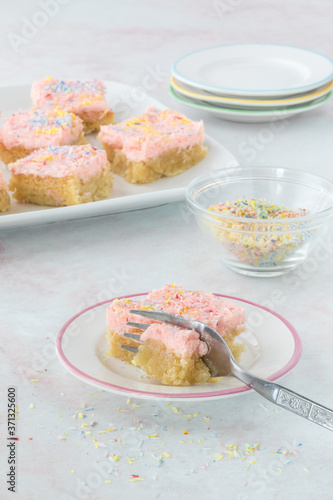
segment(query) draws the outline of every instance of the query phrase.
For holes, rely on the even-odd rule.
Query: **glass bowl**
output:
[[[313,174],[285,168],[260,166],[256,167],[237,167],[215,171],[208,175],[204,175],[193,180],[186,189],[187,204],[210,243],[215,242],[215,248],[226,265],[235,271],[246,275],[266,277],[281,275],[293,270],[305,260],[314,246],[323,237],[333,213],[333,182]],[[283,205],[286,210],[299,211],[299,209],[305,209],[301,216],[282,216],[271,218],[254,218],[213,211],[210,207],[228,201],[232,203],[244,199],[263,200],[273,205]]]

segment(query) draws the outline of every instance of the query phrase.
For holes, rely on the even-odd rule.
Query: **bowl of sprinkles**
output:
[[[207,176],[202,176],[192,181],[186,191],[187,204],[210,244],[213,243],[224,263],[233,270],[246,275],[263,277],[278,276],[293,270],[307,259],[317,246],[323,243],[333,215],[333,182],[316,175],[287,168],[258,166],[259,167],[237,167],[229,169],[218,170]]]

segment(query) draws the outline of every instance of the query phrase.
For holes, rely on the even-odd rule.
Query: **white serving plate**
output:
[[[196,51],[182,57],[175,62],[172,68],[172,73],[179,81],[202,90],[211,91],[217,94],[229,94],[233,96],[249,95],[254,96],[281,96],[313,89],[330,81],[333,77],[333,62],[324,55],[301,48],[282,45],[266,44],[233,44],[207,48]]]
[[[222,145],[208,136],[205,136],[205,144],[209,150],[207,157],[198,164],[182,174],[171,178],[163,178],[149,184],[135,185],[127,183],[120,177],[115,175],[113,191],[109,199],[75,206],[63,207],[47,207],[31,204],[25,204],[12,200],[10,212],[0,213],[0,229],[8,229],[90,217],[146,208],[183,200],[185,195],[185,189],[189,182],[199,175],[220,168],[234,166],[238,164],[234,156]],[[164,110],[166,106],[150,96],[143,94],[138,95],[135,89],[117,82],[104,81],[107,91],[106,96],[108,103],[115,111],[115,121],[120,121],[128,117],[137,115],[145,111],[148,106],[154,106]],[[6,118],[19,109],[27,110],[31,107],[30,92],[31,84],[12,86],[0,86],[0,108],[2,112],[0,123]],[[0,162],[1,169],[5,180],[9,180],[10,174],[6,166]],[[96,134],[89,134],[88,138],[94,146],[102,147],[96,138]]]
[[[152,399],[202,400],[219,399],[239,395],[251,389],[233,377],[224,377],[216,383],[200,384],[183,387],[167,386],[147,377],[142,370],[113,357],[107,355],[106,330],[106,309],[113,299],[86,308],[68,320],[57,335],[56,342],[57,355],[67,370],[82,381],[91,385],[108,391],[139,398]],[[299,361],[301,354],[301,341],[296,331],[286,319],[262,306],[243,299],[216,294],[218,297],[230,299],[237,305],[245,309],[248,324],[256,324],[255,328],[248,326],[247,330],[238,337],[246,349],[241,358],[240,364],[257,376],[271,380],[276,380],[291,370]],[[147,294],[126,295],[126,298],[139,299]]]

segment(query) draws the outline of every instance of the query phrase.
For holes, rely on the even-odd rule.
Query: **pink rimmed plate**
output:
[[[57,335],[56,344],[57,355],[65,368],[82,381],[99,388],[128,396],[149,399],[205,400],[216,399],[239,395],[250,389],[233,377],[225,377],[216,383],[181,387],[165,386],[154,380],[148,378],[142,370],[108,355],[105,337],[106,325],[106,309],[113,299],[88,307],[68,320]],[[248,329],[239,336],[239,340],[245,347],[240,364],[257,376],[272,380],[276,380],[290,371],[299,361],[302,349],[300,337],[290,323],[280,315],[264,307],[246,300],[228,296],[215,294],[219,297],[226,298],[245,309]],[[126,298],[139,299],[147,294],[126,295]]]

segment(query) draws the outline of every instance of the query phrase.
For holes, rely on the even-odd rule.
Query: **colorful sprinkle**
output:
[[[307,241],[311,234],[306,230],[302,231],[305,223],[292,221],[308,214],[307,209],[300,209],[294,210],[285,208],[283,204],[273,205],[264,198],[257,199],[239,199],[233,202],[220,203],[210,206],[209,210],[218,214],[241,218],[239,221],[230,218],[214,217],[218,225],[214,224],[213,230],[216,237],[224,247],[241,261],[257,267],[265,267],[279,264]],[[287,225],[278,221],[282,219],[291,220]],[[258,219],[267,221],[267,225],[263,223]]]

